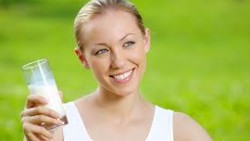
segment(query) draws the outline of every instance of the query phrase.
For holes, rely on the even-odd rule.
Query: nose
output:
[[[112,51],[111,58],[111,68],[115,69],[119,69],[124,67],[125,65],[126,59],[124,55],[121,50],[117,49],[116,49]]]

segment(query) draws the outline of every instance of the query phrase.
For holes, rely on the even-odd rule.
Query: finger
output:
[[[35,135],[40,135],[41,137],[41,135],[49,139],[52,139],[53,136],[52,133],[51,133],[43,127],[42,126],[38,126],[33,124],[28,123],[24,123],[26,124],[23,124],[24,131],[26,135],[26,136],[34,138],[36,138],[40,137]]]
[[[60,116],[60,114],[55,111],[45,107],[39,106],[39,107],[27,109],[25,110],[21,113],[21,117],[30,116],[40,115],[44,115],[54,118],[59,118]]]
[[[49,141],[49,139],[41,135],[37,134],[36,136],[41,140],[38,141]]]
[[[49,127],[63,125],[64,123],[59,119],[52,118],[47,116],[41,115],[35,115],[37,116],[26,117],[22,118],[22,122],[25,123],[30,123],[43,126],[45,127]]]
[[[38,141],[52,141],[52,139],[50,139],[42,135],[38,134],[36,135],[40,140]]]
[[[44,97],[37,95],[31,95],[33,94],[29,95],[27,98],[27,101],[26,108],[30,108],[43,105],[47,104],[48,102]]]
[[[40,141],[39,136],[35,134],[30,133],[26,133],[25,136],[26,137],[25,141]]]

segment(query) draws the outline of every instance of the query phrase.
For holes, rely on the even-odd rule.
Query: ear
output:
[[[145,30],[144,44],[145,46],[144,51],[145,49],[145,53],[148,53],[150,49],[151,40],[150,35],[150,31],[147,27]]]
[[[89,69],[89,65],[84,55],[80,49],[79,48],[75,48],[74,50],[75,54],[79,57],[78,58],[82,64],[83,64],[86,69]]]

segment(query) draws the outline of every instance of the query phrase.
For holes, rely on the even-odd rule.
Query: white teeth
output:
[[[132,72],[132,70],[129,71],[119,75],[114,75],[114,78],[117,80],[123,80],[127,78]]]

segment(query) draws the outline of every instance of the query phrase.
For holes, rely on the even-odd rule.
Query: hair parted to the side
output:
[[[83,44],[81,40],[81,38],[85,35],[82,35],[83,28],[82,30],[82,28],[86,22],[96,15],[100,15],[104,13],[108,10],[112,9],[113,10],[120,10],[125,11],[129,13],[133,16],[135,17],[137,24],[143,35],[145,35],[145,26],[144,28],[143,20],[138,10],[137,9],[134,4],[133,4],[127,0],[91,0],[81,8],[76,17],[74,23],[74,28],[75,36],[78,47],[82,50],[83,50]]]

